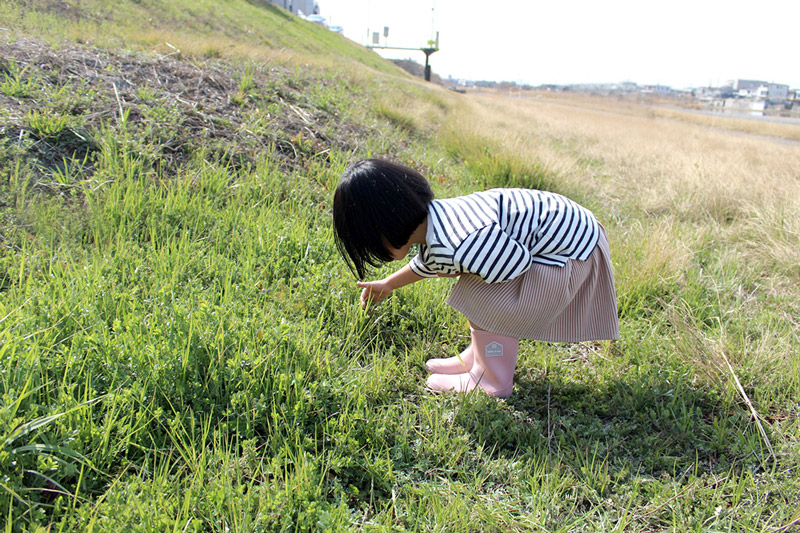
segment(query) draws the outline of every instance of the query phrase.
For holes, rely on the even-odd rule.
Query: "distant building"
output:
[[[641,93],[646,94],[655,94],[659,95],[666,96],[673,94],[673,90],[671,87],[662,85],[648,85],[650,86],[645,86],[641,89]]]
[[[738,79],[729,82],[733,89],[734,94],[742,98],[746,98],[755,99],[778,103],[788,99],[789,95],[789,86],[787,85],[754,80],[744,80]]]
[[[720,89],[713,87],[698,87],[694,89],[694,94],[697,99],[707,101],[711,101],[715,99],[720,97]]]
[[[789,86],[787,85],[770,83],[764,86],[759,87],[758,97],[765,100],[773,102],[781,102],[787,99],[789,95]]]
[[[320,8],[318,2],[315,0],[269,0],[267,1],[290,12],[297,15],[301,14],[306,16],[320,13]]]
[[[754,80],[736,79],[728,82],[728,85],[732,87],[734,92],[738,93],[741,91],[753,90],[766,83],[766,82]]]

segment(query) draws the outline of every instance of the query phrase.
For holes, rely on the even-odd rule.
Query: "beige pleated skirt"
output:
[[[452,291],[448,304],[465,315],[471,323],[482,329],[502,335],[551,342],[577,342],[618,338],[619,330],[615,289],[611,266],[609,244],[603,228],[596,249],[586,261],[570,260],[563,267],[535,264],[520,276],[507,282],[490,284],[475,274],[462,274]]]

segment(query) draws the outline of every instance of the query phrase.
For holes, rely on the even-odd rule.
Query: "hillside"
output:
[[[421,81],[355,43],[258,0],[156,2],[152,0],[28,0],[0,4],[0,438],[0,523],[5,531],[788,531],[800,522],[800,412],[800,268],[800,147],[789,141],[797,132],[765,125],[745,136],[737,123],[700,124],[635,103],[546,93],[512,99],[500,94],[458,94]],[[612,343],[557,344],[522,340],[513,395],[503,402],[483,395],[434,394],[425,389],[425,359],[456,354],[467,345],[467,321],[445,303],[455,280],[443,279],[408,286],[377,306],[362,311],[355,281],[331,240],[331,194],[348,162],[364,157],[388,157],[421,170],[440,198],[503,185],[540,188],[563,193],[591,208],[610,234],[622,336]],[[375,270],[375,277],[390,273],[398,263]]]
[[[176,135],[163,146],[157,157],[168,160],[182,157],[175,148],[194,141],[207,147],[206,139],[222,145],[238,136],[235,150],[259,150],[274,142],[279,152],[289,150],[287,140],[306,134],[307,142],[324,141],[352,145],[358,137],[322,131],[321,127],[358,129],[357,120],[339,116],[351,102],[375,97],[364,89],[375,74],[390,84],[384,102],[391,100],[392,85],[406,79],[402,71],[373,53],[333,32],[288,14],[266,2],[239,2],[229,3],[202,2],[170,3],[169,8],[145,2],[118,2],[112,7],[103,2],[25,2],[0,5],[0,16],[12,25],[4,30],[7,43],[3,49],[3,72],[7,84],[18,84],[4,95],[5,109],[17,123],[31,109],[41,109],[50,89],[58,101],[47,102],[55,112],[71,116],[66,126],[92,129],[113,115],[112,110],[125,110],[131,123],[157,129],[169,118],[178,119],[167,126],[171,131],[154,133]],[[168,107],[165,112],[180,115],[154,120],[146,115],[150,107]],[[362,119],[370,114],[368,106],[349,110],[347,114]],[[30,41],[28,35],[42,35],[42,39]],[[391,105],[384,105],[385,114],[391,114]],[[353,146],[337,146],[346,153]],[[60,159],[64,154],[55,152],[50,156]]]
[[[263,0],[236,0],[229,2],[178,0],[166,3],[149,0],[124,0],[112,3],[95,0],[81,1],[25,0],[20,2],[4,2],[0,7],[0,20],[4,21],[5,32],[18,36],[38,35],[47,42],[58,45],[65,41],[109,48],[120,48],[157,52],[165,55],[179,52],[197,58],[217,58],[266,60],[288,63],[312,62],[316,64],[361,65],[386,73],[397,73],[396,69],[377,55],[337,34],[293,16]]]

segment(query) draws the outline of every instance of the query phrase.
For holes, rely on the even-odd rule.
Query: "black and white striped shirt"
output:
[[[534,263],[562,266],[570,259],[586,260],[594,250],[599,238],[599,224],[589,210],[560,194],[528,189],[493,189],[456,198],[431,201],[428,210],[428,224],[425,244],[421,245],[419,253],[409,264],[413,271],[422,277],[433,277],[441,274],[474,273],[490,283],[508,281],[522,274]]]

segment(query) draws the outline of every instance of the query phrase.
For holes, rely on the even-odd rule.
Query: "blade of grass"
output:
[[[763,440],[769,451],[771,457],[775,460],[778,459],[776,455],[769,438],[761,422],[761,417],[753,405],[751,400],[742,386],[737,376],[724,351],[720,350],[719,353],[721,357],[727,366],[737,390],[743,400],[747,406]]]

